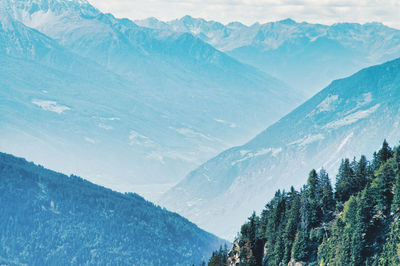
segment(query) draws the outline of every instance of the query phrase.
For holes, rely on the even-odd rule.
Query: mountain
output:
[[[394,144],[400,137],[399,128],[400,118],[399,113],[400,85],[400,58],[383,64],[365,69],[347,78],[335,81],[302,105],[244,145],[226,150],[190,173],[182,182],[163,195],[159,203],[189,218],[203,228],[227,239],[233,239],[239,227],[252,210],[261,210],[265,201],[273,196],[274,190],[287,188],[291,185],[297,187],[302,184],[309,170],[323,167],[334,177],[341,158],[370,153],[385,138]]]
[[[2,70],[0,84],[5,89],[1,92],[7,104],[1,107],[6,115],[0,122],[5,129],[1,133],[0,148],[4,151],[33,159],[57,170],[69,173],[75,171],[88,177],[91,181],[123,191],[137,191],[155,199],[158,191],[175,184],[191,170],[228,147],[247,141],[267,124],[271,124],[292,109],[304,99],[302,95],[282,82],[248,65],[241,63],[189,33],[173,33],[140,27],[128,19],[117,19],[113,15],[102,13],[85,0],[6,0],[1,5],[0,52]],[[153,191],[147,191],[150,184],[158,187]],[[18,143],[31,143],[27,148]]]
[[[0,31],[0,37],[7,46],[2,49],[0,65],[1,101],[2,116],[0,122],[2,128],[0,145],[6,151],[29,156],[40,162],[46,162],[53,167],[71,173],[76,169],[81,173],[87,174],[98,183],[116,185],[122,181],[113,177],[125,171],[131,175],[127,170],[127,166],[117,168],[114,160],[114,167],[109,167],[103,163],[104,158],[127,156],[126,146],[131,147],[129,126],[134,126],[134,121],[147,119],[151,121],[162,118],[162,114],[137,99],[124,79],[106,70],[97,64],[75,54],[57,44],[57,42],[37,31],[27,27],[23,23],[7,18],[8,24],[3,22]],[[150,127],[151,123],[138,121],[141,125]],[[132,105],[140,111],[133,110]],[[131,166],[130,171],[134,170]]]
[[[208,21],[187,16],[181,19],[165,22],[161,22],[153,19],[134,21],[139,25],[151,28],[181,32],[189,32],[220,50],[243,62],[254,66],[284,81],[295,88],[300,90],[310,96],[333,80],[347,76],[362,68],[392,60],[400,56],[400,31],[383,25],[379,23],[369,23],[362,25],[354,23],[338,23],[330,26],[303,22],[299,23],[290,19],[262,24],[258,23],[248,26],[236,22],[225,25],[214,21]]]
[[[287,192],[277,191],[273,199],[268,202],[259,216],[253,214],[240,230],[240,235],[229,252],[221,249],[213,254],[209,265],[304,265],[400,265],[400,233],[400,150],[399,145],[393,149],[385,141],[381,149],[373,155],[374,159],[370,162],[363,156],[358,160],[343,159],[339,169],[334,193],[327,173],[323,171],[317,173],[314,169],[310,172],[307,182],[299,192],[292,188]]]
[[[199,264],[210,256],[213,249],[218,248],[224,241],[202,230],[184,218],[152,204],[136,194],[122,194],[91,183],[74,175],[68,176],[54,172],[7,154],[0,153],[0,202],[1,206],[0,237],[0,263],[8,265],[20,265],[27,264],[42,265],[61,264],[84,265],[90,264],[147,265],[186,265]]]

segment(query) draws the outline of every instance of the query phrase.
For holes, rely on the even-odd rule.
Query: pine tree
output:
[[[374,152],[373,155],[373,159],[371,164],[371,168],[373,172],[374,171],[378,169],[380,165],[379,166],[379,161],[377,152]]]
[[[305,232],[303,231],[299,231],[293,244],[292,255],[292,256],[294,259],[294,260],[299,262],[302,261],[307,261],[308,259],[309,254],[308,245],[308,238]]]
[[[383,251],[379,259],[379,265],[386,266],[396,265],[400,265],[400,220],[398,219],[392,224],[390,233],[388,237],[384,246]]]
[[[275,242],[274,249],[274,256],[272,265],[280,265],[283,260],[284,254],[284,243],[283,236],[280,234],[279,234]]]
[[[335,194],[335,199],[340,202],[344,202],[348,200],[352,194],[354,189],[352,183],[352,182],[354,178],[354,174],[353,170],[350,165],[349,159],[344,159],[346,160],[342,160],[339,170],[339,172],[337,176]]]
[[[352,226],[354,226],[353,233],[351,237],[351,247],[350,251],[351,259],[351,264],[354,265],[363,265],[363,259],[364,259],[362,255],[364,243],[363,236],[362,226],[361,224],[357,222],[357,223]]]
[[[392,213],[399,213],[400,211],[400,174],[399,172],[396,176],[395,184],[393,194],[393,200],[391,208]]]
[[[393,153],[394,161],[394,170],[395,168],[396,173],[400,173],[400,147],[396,147],[398,148],[395,148]]]
[[[382,145],[382,148],[379,150],[377,155],[378,163],[379,166],[382,165],[391,158],[392,158],[393,154],[393,152],[391,148],[385,139]]]
[[[359,220],[362,224],[364,226],[363,230],[364,232],[369,228],[367,228],[375,212],[376,199],[374,195],[375,193],[372,188],[368,184],[367,187],[361,192],[360,197],[360,203],[361,203],[357,213]]]
[[[358,238],[359,232],[356,231],[357,225],[357,211],[359,204],[359,199],[355,196],[351,196],[346,203],[344,208],[343,215],[344,229],[343,234],[341,237],[341,244],[338,248],[338,260],[340,263],[340,265],[357,265],[352,263],[353,259],[360,258],[361,247],[356,242]]]
[[[355,179],[353,184],[354,188],[354,192],[358,192],[362,190],[363,190],[367,183],[370,172],[367,159],[366,158],[364,155],[362,155],[354,170],[355,174]]]
[[[254,244],[256,240],[257,232],[258,221],[258,217],[257,217],[255,212],[253,212],[251,217],[249,219],[249,243],[250,241],[251,245],[255,245]]]
[[[305,194],[306,194],[304,191],[305,188],[303,188],[303,189],[300,193],[300,229],[303,231],[307,231],[309,228],[310,223],[309,220],[309,205],[308,200]]]
[[[227,266],[228,264],[228,254],[227,256],[228,251],[226,245],[225,245],[223,249],[221,245],[219,249],[220,250],[212,252],[212,256],[210,259],[208,263],[208,266]],[[203,264],[205,265],[204,261]]]
[[[307,181],[307,187],[305,191],[308,203],[308,209],[310,228],[315,227],[319,224],[321,220],[321,216],[320,199],[319,190],[320,182],[319,177],[316,171],[312,170],[309,175],[309,177]]]
[[[393,194],[392,192],[395,180],[395,173],[393,168],[393,164],[389,162],[383,165],[379,170],[376,177],[373,182],[373,186],[375,189],[375,194],[379,210],[383,211],[384,214],[387,214],[390,210],[391,205],[393,198]]]
[[[297,230],[299,217],[300,207],[300,198],[297,192],[292,186],[290,193],[288,193],[290,205],[285,230],[283,235],[284,241],[284,252],[283,263],[286,264],[290,261],[293,243],[296,237]]]
[[[335,208],[335,202],[333,196],[333,191],[329,177],[327,173],[323,168],[320,172],[320,180],[322,189],[321,202],[320,204],[322,209],[322,221],[325,223],[329,221]]]

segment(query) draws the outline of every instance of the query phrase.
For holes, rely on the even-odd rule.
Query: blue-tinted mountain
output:
[[[345,77],[363,68],[395,59],[400,56],[400,31],[378,23],[367,23],[362,25],[354,23],[340,23],[329,26],[320,24],[300,23],[289,19],[263,24],[258,23],[248,26],[238,23],[232,23],[225,25],[214,21],[192,18],[187,16],[183,18],[163,23],[153,19],[139,21],[135,23],[146,27],[181,32],[190,32],[220,50],[243,62],[250,64],[284,81],[295,88],[311,96],[321,88],[326,86],[333,80]]]
[[[365,69],[347,78],[335,81],[302,105],[244,145],[227,150],[209,161],[191,173],[179,184],[164,195],[160,202],[169,208],[189,218],[206,230],[233,240],[240,225],[250,215],[252,210],[260,211],[265,201],[273,197],[274,190],[287,189],[292,185],[298,187],[304,183],[309,170],[325,168],[333,179],[342,158],[371,154],[378,145],[386,138],[392,143],[396,143],[400,137],[399,125],[400,121],[400,58],[383,64]]]
[[[189,33],[173,33],[140,27],[128,19],[117,19],[113,15],[102,13],[86,1],[49,0],[13,1],[3,1],[0,9],[2,22],[0,28],[2,68],[0,83],[4,100],[7,104],[1,106],[5,113],[0,122],[3,126],[1,148],[5,151],[46,164],[54,169],[69,173],[76,171],[96,182],[120,190],[146,192],[142,185],[157,184],[168,186],[177,182],[187,173],[222,150],[246,141],[268,124],[272,123],[299,104],[304,97],[280,81],[267,75],[251,66],[241,63]],[[27,147],[17,143],[30,143]]]
[[[48,170],[27,161],[0,152],[0,218],[0,263],[7,265],[169,265],[198,265],[209,257],[213,249],[218,248],[224,241],[202,230],[184,218],[152,204],[136,194],[122,194],[94,184],[74,175],[68,176]]]

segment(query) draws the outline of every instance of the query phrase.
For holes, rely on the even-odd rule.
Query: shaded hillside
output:
[[[67,176],[46,169],[10,155],[0,153],[0,234],[0,263],[8,265],[103,265],[107,264],[120,265],[184,265],[199,264],[210,256],[212,251],[220,246],[224,241],[200,229],[183,217],[156,206],[135,194],[121,194],[91,183],[76,176]]]

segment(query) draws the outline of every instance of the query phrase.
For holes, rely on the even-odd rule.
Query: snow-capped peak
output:
[[[86,0],[27,0],[8,0],[6,4],[9,10],[14,14],[19,13],[23,13],[25,17],[31,15],[35,13],[47,13],[51,12],[59,15],[60,14],[68,12],[78,12],[85,15],[95,15],[100,12],[95,8]]]

